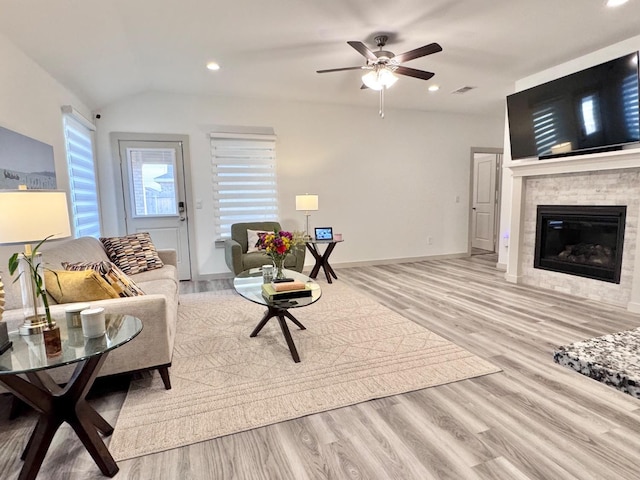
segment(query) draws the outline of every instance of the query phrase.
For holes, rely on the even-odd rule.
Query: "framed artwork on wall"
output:
[[[5,128],[0,127],[0,190],[17,190],[19,185],[26,185],[28,189],[57,189],[53,147],[47,144]]]

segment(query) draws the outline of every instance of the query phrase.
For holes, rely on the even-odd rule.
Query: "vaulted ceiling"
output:
[[[363,58],[345,42],[350,40],[363,41],[373,50],[375,34],[387,33],[391,37],[386,49],[397,54],[433,42],[441,43],[443,52],[407,62],[406,66],[436,72],[429,82],[403,76],[387,93],[387,107],[497,115],[503,113],[505,96],[513,91],[514,80],[639,34],[640,0],[635,0],[615,9],[606,8],[603,0],[316,0],[276,0],[268,2],[255,0],[50,0],[0,0],[0,32],[95,110],[127,96],[146,91],[284,99],[356,105],[377,105],[377,92],[361,89],[360,71],[319,74],[315,70],[364,64]],[[218,72],[207,71],[204,64],[213,60],[222,66]],[[462,96],[450,94],[463,86],[477,87]],[[434,83],[440,85],[440,92],[428,93],[427,86]]]

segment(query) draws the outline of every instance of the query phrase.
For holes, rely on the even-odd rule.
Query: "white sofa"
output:
[[[158,254],[164,264],[162,268],[138,273],[129,277],[146,293],[140,296],[102,300],[89,302],[92,307],[103,306],[107,313],[128,314],[140,318],[143,323],[143,330],[134,340],[111,352],[99,373],[100,376],[151,369],[158,369],[167,389],[171,388],[168,368],[171,364],[175,337],[179,291],[179,285],[176,266],[176,252],[172,250],[159,250]],[[63,270],[62,262],[94,262],[109,259],[100,241],[91,237],[83,237],[77,239],[45,243],[41,248],[45,265],[52,270]],[[23,313],[19,285],[9,278],[5,267],[2,272],[6,293],[6,303],[3,318],[6,322],[10,331],[16,330],[23,321]],[[60,383],[66,382],[73,370],[73,364],[50,370],[52,377]],[[51,309],[53,317],[58,321],[66,322],[64,310],[67,305],[52,304]]]

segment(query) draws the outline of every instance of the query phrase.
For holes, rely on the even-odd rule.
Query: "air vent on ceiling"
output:
[[[462,94],[466,93],[471,90],[476,88],[478,87],[470,86],[464,86],[450,93],[455,94]]]

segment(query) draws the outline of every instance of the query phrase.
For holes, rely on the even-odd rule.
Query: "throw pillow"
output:
[[[45,280],[46,291],[58,304],[82,302],[88,302],[119,297],[118,293],[101,277],[94,270],[76,271],[71,271],[61,270],[55,271],[45,270],[44,274]]]
[[[141,232],[129,235],[122,237],[100,238],[100,240],[103,244],[109,259],[119,267],[122,271],[128,275],[132,275],[138,273],[163,267],[164,265],[159,257],[156,249],[152,242],[148,232]]]
[[[73,263],[63,262],[62,265],[66,270],[71,271],[93,270],[111,286],[120,297],[131,297],[141,295],[145,293],[136,285],[134,281],[130,278],[115,265],[107,261],[100,261],[98,262],[89,262]]]
[[[253,230],[247,229],[247,233],[248,245],[247,253],[257,252],[265,249],[261,245],[260,241],[263,236],[272,232],[267,231],[263,231]]]

